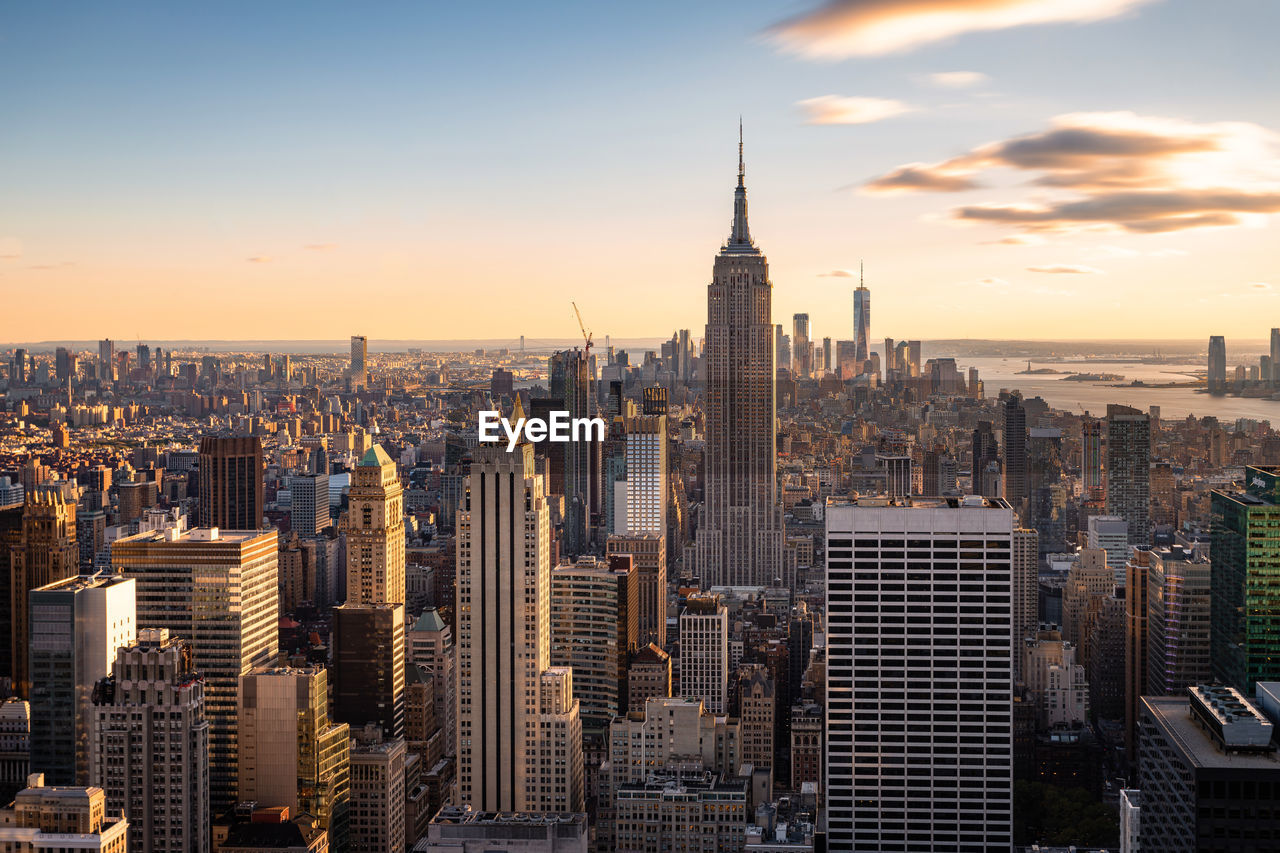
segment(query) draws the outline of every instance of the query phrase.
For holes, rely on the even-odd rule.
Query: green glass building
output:
[[[1256,682],[1280,680],[1280,466],[1247,466],[1244,491],[1212,493],[1213,528],[1211,554],[1211,650],[1214,678],[1251,695]]]

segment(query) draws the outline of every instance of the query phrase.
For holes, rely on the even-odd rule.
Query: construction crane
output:
[[[585,327],[579,310],[575,302],[570,301],[573,306],[578,323],[585,342],[584,351],[584,357],[589,357],[590,349],[592,345],[592,335]]]

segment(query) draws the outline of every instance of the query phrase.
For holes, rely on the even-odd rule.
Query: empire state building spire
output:
[[[749,232],[745,180],[745,170],[743,150],[743,139],[742,124],[740,119],[739,161],[738,180],[734,198],[734,216],[731,235],[725,247],[726,253],[757,253]]]

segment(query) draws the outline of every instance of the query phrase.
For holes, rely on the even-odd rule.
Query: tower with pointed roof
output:
[[[870,358],[870,294],[862,274],[862,267],[860,263],[859,285],[854,292],[854,327],[855,359],[859,372],[862,372],[864,363]]]
[[[404,604],[406,599],[405,552],[402,487],[394,462],[380,445],[373,445],[363,456],[356,467],[350,493],[346,524],[347,546],[347,604],[362,605]]]
[[[723,584],[764,585],[781,575],[784,532],[776,485],[776,391],[774,329],[771,313],[772,284],[769,279],[767,259],[751,239],[748,223],[743,144],[740,124],[739,165],[731,233],[715,259],[708,294],[707,322],[705,331],[706,497],[696,542],[688,556],[704,585]]]

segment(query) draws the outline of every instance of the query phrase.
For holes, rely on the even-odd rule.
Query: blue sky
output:
[[[496,4],[5,4],[0,23],[0,293],[11,310],[0,339],[144,334],[171,337],[487,337],[572,334],[570,299],[577,299],[596,331],[634,337],[702,326],[712,256],[728,229],[739,113],[744,117],[753,233],[771,260],[776,320],[808,310],[819,336],[849,337],[849,280],[822,274],[867,263],[878,336],[1075,337],[1263,336],[1252,315],[1276,308],[1277,270],[1271,216],[1259,215],[1238,227],[1182,228],[1166,233],[1036,233],[1033,245],[992,246],[1010,231],[943,221],[957,200],[944,194],[866,195],[856,187],[905,164],[945,162],[986,143],[1044,131],[1058,115],[1126,112],[1206,127],[1227,122],[1280,130],[1274,35],[1280,28],[1280,5],[1270,0],[1154,0],[1112,19],[968,33],[883,56],[820,60],[785,52],[765,32],[817,3]],[[912,111],[868,124],[810,125],[798,102],[826,95],[896,100]],[[1004,171],[968,203],[1027,203],[1027,175]],[[979,71],[986,80],[968,88],[938,87],[930,74]],[[353,330],[349,311],[358,303],[386,309]],[[198,293],[219,293],[216,308],[189,311]],[[1029,272],[1032,267],[1090,269],[1067,275]],[[1153,328],[1132,330],[1137,310]],[[71,297],[55,307],[48,292]]]

